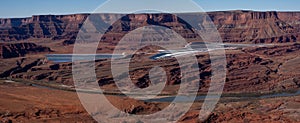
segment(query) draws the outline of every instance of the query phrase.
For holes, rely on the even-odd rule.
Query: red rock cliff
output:
[[[209,12],[208,14],[213,22],[214,22],[222,37],[225,42],[242,42],[261,43],[284,42],[295,42],[299,39],[300,25],[300,12],[266,12],[244,11],[222,11],[218,12]],[[6,19],[0,19],[0,40],[6,41],[25,40],[23,39],[38,38],[65,39],[75,38],[79,29],[89,14],[75,14],[73,15],[46,15],[34,16],[30,18]],[[128,15],[124,16],[109,29],[114,33],[119,33],[123,34],[142,26],[147,25],[157,25],[169,27],[175,30],[185,38],[192,39],[198,38],[189,24],[174,15],[166,14],[139,14],[135,15]],[[208,19],[203,17],[203,14],[199,13],[190,13],[183,15],[188,17],[200,26],[206,23]],[[118,18],[122,16],[118,14],[99,14],[99,20],[105,24],[111,23],[112,18]],[[117,40],[121,38],[116,35],[107,35],[104,40],[110,41]]]

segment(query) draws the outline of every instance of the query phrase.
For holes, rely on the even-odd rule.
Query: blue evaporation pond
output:
[[[110,59],[122,58],[126,57],[124,55],[114,54],[50,54],[46,55],[47,60],[57,63],[68,62],[72,62],[73,58],[74,60],[75,61],[91,61],[95,60]]]

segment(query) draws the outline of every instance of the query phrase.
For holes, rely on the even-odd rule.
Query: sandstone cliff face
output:
[[[78,15],[74,15],[62,16],[50,15],[32,16],[31,18],[17,19],[1,19],[0,22],[0,39],[5,41],[16,40],[21,40],[31,38],[55,38],[63,35],[65,36],[72,35],[76,35],[76,33],[87,16],[88,15],[82,14]]]
[[[33,43],[16,43],[12,44],[0,44],[0,58],[8,58],[21,57],[26,55],[27,54],[31,54],[43,52],[51,52],[51,49],[47,47],[40,46]]]
[[[243,11],[226,11],[224,12],[209,12],[208,14],[213,22],[214,22],[222,37],[225,42],[242,42],[261,43],[284,42],[294,42],[298,40],[300,31],[300,13],[296,12],[265,12]],[[32,38],[41,38],[64,39],[74,39],[76,36],[78,31],[89,14],[76,14],[72,15],[48,15],[34,16],[30,18],[4,19],[0,19],[0,40],[9,41],[22,40]],[[155,25],[164,26],[173,29],[187,39],[200,39],[194,32],[191,26],[183,20],[173,15],[167,14],[144,14],[128,15],[124,16],[119,14],[98,14],[99,17],[97,21],[102,22],[107,25],[116,18],[122,18],[111,26],[108,31],[103,40],[108,41],[117,41],[127,32],[146,25]],[[203,14],[199,13],[191,13],[182,15],[197,23],[200,27],[207,23],[208,18],[203,18]]]
[[[222,37],[225,42],[246,42],[264,43],[283,42],[296,42],[299,35],[299,31],[297,23],[299,23],[299,19],[294,18],[289,23],[286,18],[292,17],[294,15],[290,13],[270,12],[263,12],[241,11],[235,11],[231,12],[208,13],[216,25]],[[287,17],[283,17],[284,14]]]

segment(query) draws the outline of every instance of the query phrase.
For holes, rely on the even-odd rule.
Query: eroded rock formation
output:
[[[26,55],[27,54],[35,54],[43,52],[51,52],[51,49],[47,47],[37,45],[33,43],[8,43],[3,43],[1,44],[0,45],[0,58],[7,58],[22,57]]]
[[[189,18],[188,22],[194,22],[202,28],[211,18],[221,35],[221,36],[225,42],[242,42],[261,43],[284,42],[295,42],[299,37],[300,28],[299,24],[300,20],[300,13],[296,12],[266,12],[244,11],[226,11],[222,12],[208,12],[210,19],[204,16],[203,13],[190,13],[179,15],[181,17]],[[68,39],[71,39],[77,36],[78,31],[89,14],[75,14],[73,15],[47,15],[33,16],[29,18],[5,19],[0,19],[0,40],[9,41],[22,40],[32,38]],[[174,15],[168,14],[132,14],[128,15],[114,14],[96,14],[97,22],[109,27],[108,33],[101,39],[105,41],[118,41],[126,33],[139,27],[147,25],[156,25],[168,27],[176,31],[185,38],[190,39],[200,39],[195,33],[193,28],[184,20]],[[121,18],[116,22],[110,27],[108,26],[113,23],[112,21],[116,19]],[[68,41],[67,40],[66,44],[73,43]]]

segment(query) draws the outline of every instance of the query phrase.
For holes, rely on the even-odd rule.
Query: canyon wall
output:
[[[300,27],[300,12],[266,12],[244,11],[223,11],[218,12],[209,12],[208,15],[214,23],[225,43],[226,42],[239,42],[256,43],[295,42],[299,39]],[[33,16],[28,18],[0,19],[0,40],[5,41],[15,41],[36,38],[49,38],[54,40],[61,39],[75,39],[77,33],[89,14],[74,14],[72,15],[47,15]],[[195,34],[195,29],[190,26],[190,25],[180,18],[174,15],[168,14],[132,14],[128,15],[114,14],[95,14],[99,17],[96,22],[102,22],[100,23],[109,25],[117,18],[122,18],[115,22],[107,31],[107,35],[101,39],[107,41],[117,41],[126,33],[139,27],[147,25],[155,25],[164,26],[173,29],[187,39],[196,40],[200,40],[202,39]],[[188,18],[194,22],[200,27],[206,24],[209,19],[202,14],[204,13],[188,13],[180,15]]]

